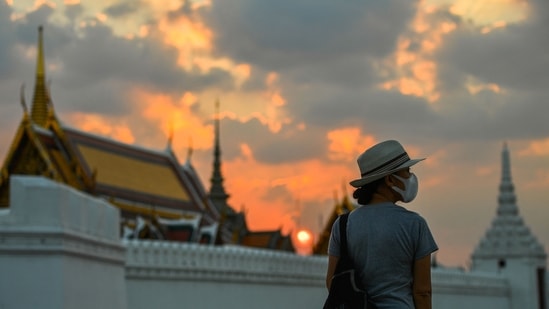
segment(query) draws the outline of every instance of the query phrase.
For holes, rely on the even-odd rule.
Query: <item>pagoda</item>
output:
[[[491,225],[472,254],[472,270],[500,273],[511,278],[510,283],[513,293],[511,299],[513,308],[545,308],[545,273],[547,256],[543,247],[532,233],[519,214],[519,210],[511,176],[510,156],[507,144],[504,144],[502,154],[502,168],[497,211]]]

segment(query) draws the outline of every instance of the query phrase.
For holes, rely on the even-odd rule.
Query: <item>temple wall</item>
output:
[[[473,272],[465,272],[460,270],[448,269],[432,269],[433,298],[433,308],[457,309],[464,308],[511,309],[510,297],[511,293],[508,279],[495,273]]]
[[[219,247],[192,244],[149,241],[126,241],[127,255],[126,273],[129,308],[149,308],[157,306],[163,308],[181,308],[181,303],[201,304],[200,308],[321,308],[327,293],[324,287],[324,275],[327,263],[326,257],[305,257],[289,253],[229,246]]]
[[[320,308],[327,294],[323,282],[328,258],[319,256],[305,257],[289,253],[230,246],[223,247],[159,241],[121,241],[119,237],[119,215],[117,209],[100,199],[92,198],[65,186],[42,178],[18,176],[11,179],[11,202],[9,210],[0,210],[0,308],[42,308],[46,309],[99,308],[127,309],[176,308]],[[470,273],[438,268],[433,270],[433,308],[496,308],[511,309],[508,279],[492,273]]]
[[[0,212],[0,308],[12,309],[19,308],[90,308],[126,308],[126,293],[124,276],[125,250],[119,239],[119,210],[102,200],[93,198],[60,184],[37,177],[20,177],[11,177],[10,190],[10,208]]]

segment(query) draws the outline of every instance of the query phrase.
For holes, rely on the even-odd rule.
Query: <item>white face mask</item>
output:
[[[409,178],[405,178],[398,176],[394,174],[392,175],[394,176],[401,181],[404,185],[404,190],[401,189],[395,186],[392,187],[393,190],[401,195],[402,199],[402,203],[403,202],[407,203],[412,201],[417,195],[418,191],[418,180],[415,174],[411,173]]]

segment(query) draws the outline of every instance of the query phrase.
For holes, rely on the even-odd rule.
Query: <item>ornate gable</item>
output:
[[[0,187],[0,207],[7,207],[9,199],[9,176],[14,174],[33,175],[41,175],[51,179],[69,184],[80,189],[84,189],[83,182],[79,179],[73,168],[69,162],[66,152],[58,136],[52,131],[33,124],[25,112],[21,123],[15,136],[1,170]]]

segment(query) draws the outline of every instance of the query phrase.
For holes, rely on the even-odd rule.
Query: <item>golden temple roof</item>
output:
[[[167,208],[180,209],[183,205],[186,210],[201,212],[208,211],[200,196],[196,193],[183,169],[171,152],[156,151],[122,143],[66,127],[63,127],[67,139],[87,174],[95,178],[95,194],[110,196],[126,200]]]
[[[145,161],[125,156],[105,150],[84,145],[78,145],[77,149],[81,153],[85,160],[86,165],[94,171],[99,171],[96,178],[97,183],[165,197],[189,201],[189,197],[188,193],[179,180],[174,170],[169,166]]]

